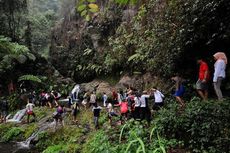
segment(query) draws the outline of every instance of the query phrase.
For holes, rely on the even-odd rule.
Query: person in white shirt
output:
[[[148,106],[148,100],[150,97],[150,96],[148,93],[147,95],[147,91],[143,91],[143,93],[140,98],[141,103],[140,108],[141,120],[142,120],[146,119],[148,123],[150,123],[151,113]]]
[[[90,96],[90,107],[96,103],[96,93],[94,92],[92,92]]]
[[[217,53],[213,55],[215,60],[216,60],[216,61],[214,65],[214,74],[213,78],[214,88],[215,91],[219,101],[222,101],[223,99],[223,97],[222,92],[220,88],[222,81],[226,76],[225,71],[227,62],[227,58],[225,54],[226,53],[221,52],[217,52]]]
[[[102,99],[103,97],[103,106],[106,107],[107,103],[108,96],[107,96],[105,92],[104,93]]]
[[[134,109],[135,107],[134,112],[134,117],[133,115],[134,119],[140,119],[140,113],[141,99],[140,100],[141,95],[139,93],[135,93],[134,100]]]
[[[27,119],[27,123],[29,123],[30,114],[31,115],[35,118],[33,119],[36,120],[36,117],[34,112],[33,109],[35,106],[35,105],[28,100],[28,104],[26,105]]]
[[[153,110],[159,110],[159,108],[163,106],[163,101],[164,95],[158,90],[156,89],[158,88],[152,88],[151,91],[152,91],[154,96],[155,102],[153,106]]]
[[[110,101],[107,106],[107,109],[109,121],[110,125],[112,125],[112,117],[114,116],[118,116],[118,115],[114,110],[112,105]]]

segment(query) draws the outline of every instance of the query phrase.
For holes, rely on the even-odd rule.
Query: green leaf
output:
[[[24,75],[20,77],[19,76],[18,82],[21,81],[26,81],[24,80],[37,82],[41,83],[42,82],[40,78],[38,76],[30,75]]]
[[[90,21],[91,18],[89,14],[87,14],[85,19],[87,20],[85,21]]]
[[[96,0],[86,0],[91,3],[97,2],[96,1]]]
[[[90,12],[95,13],[99,11],[99,9],[91,9],[93,8],[89,9]]]
[[[87,10],[85,10],[81,12],[81,16],[86,16],[87,12]]]
[[[84,4],[80,4],[82,5],[78,6],[77,11],[81,12],[86,9],[86,5]]]
[[[92,9],[99,9],[98,5],[96,4],[89,4],[88,7]]]

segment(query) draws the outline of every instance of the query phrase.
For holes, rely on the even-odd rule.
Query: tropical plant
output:
[[[18,82],[23,81],[32,81],[40,83],[43,81],[37,76],[31,75],[22,75],[24,76],[20,76],[18,79]]]
[[[0,72],[4,72],[4,71],[12,69],[17,63],[22,64],[26,62],[28,60],[35,60],[36,58],[33,54],[29,52],[28,48],[26,46],[20,45],[17,43],[13,43],[10,38],[7,38],[3,36],[0,36],[0,51],[1,49],[0,58]]]

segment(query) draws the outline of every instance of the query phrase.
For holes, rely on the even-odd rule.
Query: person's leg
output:
[[[205,96],[202,90],[198,89],[197,91],[200,97],[204,100],[205,98]]]
[[[184,102],[181,97],[177,96],[176,95],[176,99],[180,104],[182,108],[184,106]]]
[[[204,90],[204,100],[208,100],[208,90]]]
[[[218,77],[217,82],[214,82],[214,88],[219,101],[223,99],[223,96],[220,88],[222,80],[222,78],[220,77]]]
[[[30,117],[29,113],[27,116],[27,123],[29,123],[29,117],[30,119],[29,115]]]
[[[36,121],[36,116],[34,112],[33,111],[33,115],[32,113],[34,120],[35,123]]]

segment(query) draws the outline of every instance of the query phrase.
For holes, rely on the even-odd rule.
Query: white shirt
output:
[[[31,103],[28,103],[26,106],[27,113],[29,111],[33,111],[33,107],[35,107],[35,105]]]
[[[105,103],[106,102],[108,97],[107,96],[105,93],[103,96],[103,102]]]
[[[154,95],[155,103],[159,103],[163,102],[164,95],[159,91],[157,89],[154,93]]]
[[[122,102],[122,96],[119,92],[118,94],[118,101],[119,103]]]
[[[141,102],[140,98],[136,97],[134,97],[135,107],[140,107],[141,103]]]
[[[226,65],[224,61],[225,60],[220,59],[218,60],[217,60],[214,66],[215,71],[214,72],[213,82],[217,82],[217,78],[220,77],[226,78],[225,77],[225,71]]]
[[[139,107],[146,107],[146,98],[149,98],[150,96],[151,95],[143,94],[140,99],[141,101],[141,106]]]
[[[91,94],[90,98],[90,102],[93,103],[97,102],[96,101],[96,95],[95,94]]]
[[[113,107],[111,103],[109,103],[107,107],[109,113],[112,112],[114,112]]]

